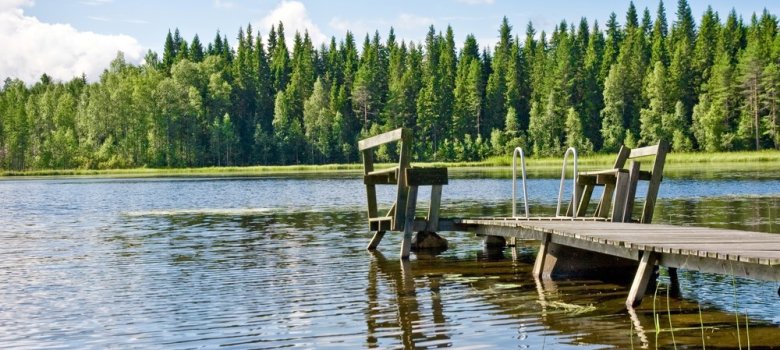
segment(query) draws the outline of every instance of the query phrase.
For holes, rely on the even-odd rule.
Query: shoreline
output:
[[[0,179],[75,177],[119,178],[184,177],[243,177],[297,174],[332,174],[339,175],[360,174],[362,170],[362,163],[346,164],[294,165],[225,166],[221,167],[175,168],[90,169],[56,169],[17,171],[0,171]],[[774,150],[704,153],[671,153],[667,156],[665,172],[672,174],[691,174],[713,172],[739,172],[780,170],[780,151]],[[452,173],[487,172],[511,172],[512,159],[510,156],[498,157],[493,156],[484,161],[466,162],[412,162],[416,166],[438,166],[448,167]],[[559,176],[563,157],[546,157],[544,158],[526,158],[526,164],[529,174],[555,177]],[[614,154],[593,154],[580,157],[578,163],[580,170],[584,171],[611,167],[614,160]],[[379,164],[378,168],[394,166],[390,163]]]

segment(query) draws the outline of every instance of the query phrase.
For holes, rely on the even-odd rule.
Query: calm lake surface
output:
[[[436,256],[414,254],[406,264],[397,259],[400,235],[388,233],[375,254],[364,250],[370,238],[365,219],[363,182],[356,176],[321,175],[244,178],[154,179],[31,179],[0,180],[0,348],[166,348],[431,348],[450,347],[462,349],[505,348],[593,349],[628,348],[747,348],[758,349],[780,347],[780,300],[777,283],[681,271],[681,297],[667,298],[667,279],[662,271],[658,288],[633,315],[624,309],[627,286],[584,280],[536,281],[530,276],[537,243],[490,251],[471,233],[442,233],[450,241],[450,249]],[[732,228],[780,233],[780,173],[746,173],[727,179],[715,176],[704,179],[669,177],[662,185],[654,222]],[[443,216],[510,215],[511,180],[474,173],[455,174],[444,190]],[[531,210],[534,215],[554,212],[558,180],[536,179],[529,182]],[[392,188],[381,188],[380,198],[389,206]],[[655,317],[663,331],[655,332]]]

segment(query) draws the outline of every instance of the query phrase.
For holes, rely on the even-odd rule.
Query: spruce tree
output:
[[[646,95],[649,100],[649,106],[642,109],[640,113],[640,145],[646,145],[655,144],[662,139],[671,142],[671,137],[675,126],[670,130],[665,127],[662,123],[665,115],[672,112],[672,106],[669,95],[667,71],[662,62],[659,61],[655,63],[653,70],[648,73],[646,89]]]
[[[171,67],[175,61],[176,57],[176,51],[177,47],[174,46],[174,44],[171,32],[169,30],[164,43],[163,55],[162,64],[166,72],[170,72]]]
[[[604,53],[599,77],[601,82],[604,82],[610,71],[613,64],[617,62],[619,52],[623,37],[617,18],[616,14],[612,12],[606,25],[606,37]]]
[[[718,42],[721,30],[720,23],[718,16],[709,5],[707,9],[703,15],[700,23],[698,35],[696,37],[694,52],[693,68],[695,69],[695,79],[693,84],[697,88],[697,92],[701,92],[701,88],[710,78],[712,65],[714,64]]]
[[[660,1],[656,12],[656,19],[653,25],[653,28],[651,40],[651,59],[650,61],[653,65],[656,62],[662,62],[665,66],[669,66],[669,56],[666,41],[666,37],[668,32],[668,28],[665,8],[662,1]]]
[[[600,116],[600,112],[603,108],[603,92],[604,88],[599,79],[599,75],[604,48],[604,37],[598,26],[598,22],[594,21],[585,55],[583,88],[584,94],[582,99],[581,116],[585,137],[588,138],[597,150],[601,147],[601,135],[599,131],[601,127]]]
[[[625,105],[624,89],[625,73],[620,65],[614,65],[610,71],[605,81],[604,96],[604,108],[601,112],[602,125],[601,130],[603,141],[602,150],[609,152],[617,151],[624,141],[626,133],[623,116]]]
[[[585,135],[581,118],[574,108],[568,108],[565,124],[566,142],[566,146],[576,148],[579,154],[584,155],[591,153],[593,150],[593,145],[589,139]]]
[[[465,135],[469,135],[476,136],[481,122],[481,100],[482,96],[481,77],[481,69],[479,59],[479,53],[476,40],[473,35],[468,35],[466,39],[457,64],[457,69],[454,94],[454,104],[451,134],[454,139],[458,139]]]
[[[190,47],[190,53],[189,58],[194,62],[202,62],[204,58],[204,52],[203,47],[197,34],[193,38]]]
[[[495,48],[492,60],[491,72],[487,80],[485,102],[485,115],[484,122],[485,132],[489,132],[494,129],[503,130],[507,104],[507,79],[509,67],[508,66],[510,59],[513,44],[511,32],[512,27],[509,24],[508,19],[504,16],[499,31],[499,41]]]
[[[761,53],[766,49],[762,47],[760,27],[755,14],[752,19],[752,23],[750,28],[747,47],[740,53],[738,64],[738,80],[743,98],[742,111],[737,133],[740,140],[745,148],[758,150],[761,149],[761,136],[763,132],[760,121],[761,117],[761,98],[762,91],[761,80],[763,73],[766,57]]]
[[[290,71],[289,52],[286,45],[283,23],[278,23],[278,29],[276,32],[276,40],[274,42],[269,39],[269,47],[273,45],[273,51],[268,51],[271,56],[270,65],[274,92],[282,91],[286,88],[289,78]]]

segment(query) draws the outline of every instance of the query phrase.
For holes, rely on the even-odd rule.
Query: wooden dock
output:
[[[673,286],[677,284],[677,268],[780,282],[780,235],[746,231],[651,224],[658,192],[662,181],[665,158],[670,148],[668,143],[662,140],[656,145],[632,149],[622,146],[612,168],[593,172],[576,172],[572,199],[566,215],[546,218],[469,218],[449,219],[439,218],[443,185],[448,185],[447,168],[418,168],[411,165],[412,130],[401,128],[359,141],[359,148],[363,155],[369,230],[375,234],[368,245],[369,250],[375,250],[387,231],[403,232],[400,256],[402,260],[409,258],[412,243],[432,238],[426,247],[446,248],[446,241],[435,233],[443,231],[470,231],[489,238],[486,242],[506,243],[506,238],[541,241],[533,272],[535,277],[550,278],[559,275],[583,273],[606,278],[624,275],[633,280],[626,303],[629,308],[638,304],[656,276],[657,266],[667,266]],[[374,154],[379,148],[393,146],[398,150],[398,166],[386,169],[374,170]],[[376,192],[376,185],[396,186],[396,199],[386,214],[379,213]],[[431,186],[431,200],[426,218],[416,217],[419,186]],[[648,182],[641,215],[634,215],[637,184],[641,181]],[[595,187],[604,187],[594,213],[586,215]],[[640,158],[653,158],[651,170],[641,170]]]
[[[652,267],[661,266],[780,282],[780,235],[767,233],[722,229],[655,224],[619,223],[590,220],[532,220],[513,218],[476,218],[472,219],[453,219],[454,227],[460,230],[476,232],[478,235],[541,241],[534,269],[534,275],[545,277],[545,271],[551,271],[550,259],[546,259],[549,247],[555,245],[593,252],[599,255],[616,257],[639,262],[627,302],[630,307],[640,302],[651,277]],[[583,269],[591,268],[581,261]]]

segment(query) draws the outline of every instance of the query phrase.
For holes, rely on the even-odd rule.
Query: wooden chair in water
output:
[[[596,186],[603,186],[604,190],[595,211],[594,216],[606,218],[610,217],[612,222],[635,222],[632,216],[638,181],[648,181],[649,183],[641,216],[638,222],[643,223],[651,223],[658,192],[662,179],[666,155],[670,149],[668,142],[662,140],[657,145],[631,149],[622,145],[612,169],[578,173],[577,192],[582,194],[578,206],[578,216],[584,216],[592,196],[593,191]],[[651,171],[640,170],[640,162],[636,159],[655,156]],[[570,204],[568,213],[570,216],[572,208]],[[624,165],[630,160],[628,167]],[[615,198],[613,204],[613,193]]]
[[[386,231],[404,231],[404,236],[400,254],[402,259],[408,258],[411,248],[412,233],[414,229],[416,205],[418,187],[427,185],[432,186],[431,195],[431,202],[424,231],[434,232],[438,230],[439,210],[441,199],[442,186],[448,184],[447,168],[416,168],[410,166],[412,137],[411,129],[400,128],[359,141],[358,145],[363,157],[364,171],[364,181],[367,196],[369,229],[375,233],[368,246],[368,250],[373,250],[378,246]],[[391,143],[398,143],[399,157],[398,166],[374,171],[374,150],[380,146]],[[395,201],[386,215],[379,215],[378,210],[376,192],[376,185],[395,185],[397,189]]]

